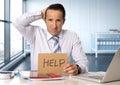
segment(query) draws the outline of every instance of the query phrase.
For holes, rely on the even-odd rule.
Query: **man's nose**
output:
[[[53,23],[53,27],[56,28],[57,26],[57,22],[55,20]]]

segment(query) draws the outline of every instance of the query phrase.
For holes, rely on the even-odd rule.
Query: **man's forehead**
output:
[[[52,16],[57,17],[55,16],[60,17],[62,18],[63,16],[62,12],[58,10],[48,10],[46,14],[46,16],[47,16],[51,17],[49,16],[54,17]]]
[[[50,12],[60,12],[63,13],[59,10],[51,9],[49,9],[45,12],[49,13]]]

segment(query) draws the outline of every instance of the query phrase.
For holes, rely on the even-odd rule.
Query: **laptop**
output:
[[[100,83],[105,83],[115,81],[119,81],[120,79],[120,65],[119,67],[120,63],[120,47],[118,50],[113,57],[113,58],[106,72],[90,72],[81,74],[77,76],[74,76],[72,77],[82,79],[92,81]]]

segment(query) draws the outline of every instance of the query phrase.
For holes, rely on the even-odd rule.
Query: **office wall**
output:
[[[65,7],[67,13],[66,17],[66,21],[63,28],[66,29],[72,30],[78,33],[82,42],[82,44],[83,48],[86,53],[90,53],[91,51],[91,35],[92,33],[101,32],[109,32],[109,29],[119,29],[120,27],[120,8],[120,0],[27,0],[26,7],[27,7],[26,10],[27,12],[38,11],[38,10],[46,8],[49,4],[56,3],[62,3]],[[41,25],[45,27],[45,25],[43,21],[37,21],[32,24]],[[43,24],[40,24],[41,23]]]

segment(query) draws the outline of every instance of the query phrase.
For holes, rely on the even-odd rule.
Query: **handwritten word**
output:
[[[43,68],[48,67],[61,67],[63,63],[64,65],[65,61],[64,59],[57,59],[59,60],[53,59],[44,59],[43,64]]]

